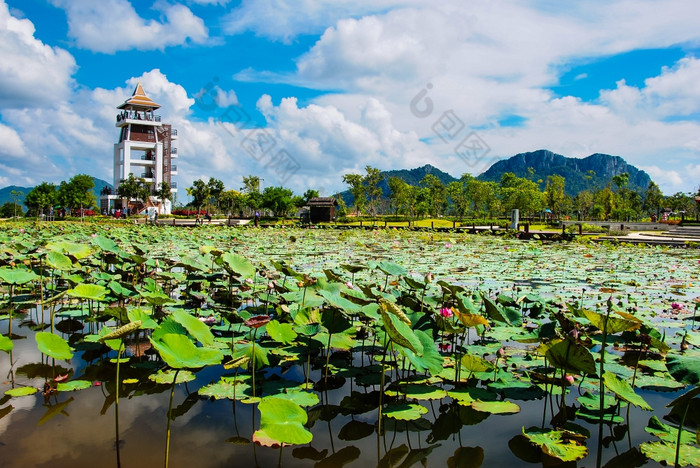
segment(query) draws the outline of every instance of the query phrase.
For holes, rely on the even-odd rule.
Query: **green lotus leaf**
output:
[[[515,403],[508,401],[485,401],[477,400],[471,403],[472,408],[478,411],[494,414],[514,414],[520,412],[520,407]]]
[[[661,422],[656,416],[652,416],[645,428],[645,431],[659,438],[664,442],[675,445],[678,434],[678,428],[667,425]],[[681,432],[681,444],[692,444],[696,442],[696,434],[685,429]]]
[[[50,251],[55,251],[70,255],[74,257],[79,260],[88,256],[93,252],[89,245],[75,243],[66,241],[59,241],[57,242],[52,242],[46,245],[46,249]]]
[[[341,296],[339,290],[330,291],[321,289],[318,292],[329,304],[342,310],[349,314],[353,314],[357,313],[361,310],[360,306]]]
[[[348,333],[342,332],[344,333],[335,333],[330,336],[330,349],[336,349],[349,350],[353,348],[355,343],[352,337]],[[329,344],[328,343],[329,334],[324,332],[320,333],[317,333],[313,338],[318,341],[319,341],[325,345]]]
[[[319,402],[319,397],[315,393],[299,390],[294,390],[281,393],[274,395],[279,398],[287,399],[303,407],[309,407],[317,405]]]
[[[11,389],[5,391],[5,395],[9,396],[14,397],[26,396],[34,394],[39,390],[34,387],[30,387],[24,386],[26,387],[19,387]]]
[[[170,303],[177,302],[165,293],[159,291],[155,292],[149,291],[143,291],[139,293],[148,303],[157,306],[161,306]]]
[[[4,351],[9,353],[13,348],[14,345],[12,341],[9,337],[2,335],[0,335],[0,351]]]
[[[171,318],[182,325],[195,339],[205,346],[212,346],[214,342],[214,336],[208,326],[182,309],[177,309],[171,314]]]
[[[293,324],[285,323],[281,323],[276,320],[272,320],[266,325],[266,330],[270,337],[274,340],[278,342],[287,344],[293,342],[297,338],[297,334],[294,330]]]
[[[205,386],[199,389],[198,394],[204,396],[219,399],[241,400],[249,398],[252,396],[252,388],[249,376],[240,376],[236,378],[228,377],[223,377],[217,382]]]
[[[384,307],[380,307],[381,314],[384,324],[384,329],[392,340],[396,343],[407,348],[420,357],[423,353],[423,345],[411,328],[402,321],[394,314],[386,312]]]
[[[675,444],[670,444],[660,441],[646,442],[641,444],[640,448],[643,454],[655,461],[667,465],[672,466],[675,464],[676,450]],[[680,446],[679,453],[678,466],[682,467],[687,466],[695,467],[700,466],[700,448],[695,445],[689,445],[685,444]]]
[[[100,285],[83,283],[77,285],[72,289],[67,290],[66,293],[68,296],[80,299],[83,299],[99,301],[103,301],[108,291],[106,288]]]
[[[408,271],[402,266],[390,261],[380,261],[377,266],[381,271],[387,275],[394,276],[404,276],[408,274]]]
[[[464,354],[461,359],[461,365],[466,369],[471,372],[488,372],[493,371],[494,365],[488,361],[478,356],[470,354]]]
[[[73,266],[71,259],[67,256],[57,251],[49,251],[46,257],[46,261],[47,265],[54,269],[63,270],[70,270]]]
[[[523,435],[527,438],[534,444],[540,447],[543,453],[566,462],[575,461],[582,459],[589,453],[586,447],[579,444],[574,440],[568,440],[564,439],[565,431],[545,430],[537,428],[530,428],[526,430],[523,428]]]
[[[189,382],[195,380],[195,375],[191,371],[185,370],[181,370],[177,371],[172,369],[166,370],[159,370],[154,374],[149,375],[148,379],[158,384],[171,385],[176,377],[175,383],[178,384]]]
[[[233,362],[239,361],[245,357],[249,363],[253,361],[253,351],[255,358],[255,368],[260,369],[270,363],[268,357],[269,351],[261,346],[253,346],[253,343],[244,343],[246,344],[236,346],[235,351],[232,356]]]
[[[22,269],[13,269],[5,267],[0,267],[0,281],[7,284],[14,285],[19,285],[28,283],[35,280],[39,279],[38,275],[31,271]]]
[[[128,319],[132,322],[136,322],[140,320],[141,324],[140,328],[145,329],[155,329],[158,325],[156,321],[151,317],[150,311],[140,308],[133,308],[127,310]]]
[[[229,271],[244,278],[251,278],[256,274],[256,269],[248,259],[238,254],[230,252],[227,252],[220,256],[219,258],[225,268]]]
[[[75,380],[67,382],[62,382],[57,384],[57,391],[76,391],[86,389],[92,387],[92,382],[84,380]]]
[[[548,349],[545,355],[551,365],[560,369],[575,373],[596,374],[594,358],[588,349],[582,345],[567,339],[559,342]]]
[[[39,351],[52,358],[64,360],[70,360],[73,356],[72,350],[67,341],[55,334],[47,332],[36,332],[35,337]]]
[[[419,372],[429,371],[431,375],[436,375],[443,371],[443,358],[437,350],[433,338],[427,333],[421,330],[414,330],[414,333],[422,345],[423,354],[420,357],[407,348],[401,348],[402,352]]]
[[[418,404],[398,403],[400,404],[394,404],[387,406],[383,414],[387,417],[399,420],[408,421],[420,419],[422,415],[428,413],[428,408]]]
[[[682,383],[693,385],[698,385],[700,382],[700,360],[697,353],[692,354],[694,355],[679,355],[675,354],[667,356],[666,365],[672,377]]]
[[[91,240],[92,244],[98,247],[102,250],[113,253],[117,253],[122,252],[120,248],[114,240],[108,238],[101,235],[98,235]]]
[[[275,397],[265,397],[260,401],[258,408],[261,414],[260,425],[260,429],[253,434],[253,440],[264,445],[285,444],[306,444],[312,441],[313,434],[304,427],[308,419],[306,412],[297,404],[292,401],[283,398]]]
[[[585,309],[583,312],[585,316],[591,323],[593,325],[601,331],[605,325],[608,334],[614,334],[626,331],[630,331],[639,329],[643,323],[639,321],[609,316],[606,321],[606,315]]]
[[[631,386],[627,382],[611,372],[605,372],[603,375],[604,385],[618,397],[622,400],[639,407],[644,410],[651,411],[653,410],[640,395],[636,394]]]
[[[178,369],[204,367],[221,363],[223,356],[220,351],[216,349],[196,347],[194,343],[186,336],[178,334],[167,333],[163,335],[157,340],[149,338],[153,346],[159,353],[162,359],[171,367]]]

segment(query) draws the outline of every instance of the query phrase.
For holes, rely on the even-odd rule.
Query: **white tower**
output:
[[[161,183],[166,182],[170,185],[173,193],[177,193],[177,184],[171,178],[177,174],[177,166],[172,163],[177,157],[177,148],[172,145],[177,138],[177,131],[168,124],[161,123],[161,116],[153,113],[161,106],[147,97],[139,81],[132,96],[117,108],[121,110],[116,119],[116,127],[120,129],[119,141],[114,146],[113,183],[115,194],[103,197],[103,205],[109,205],[109,200],[114,200],[116,205],[121,205],[121,199],[115,195],[121,181],[131,174],[138,179],[142,177],[152,193],[158,189]],[[144,201],[144,206],[131,207],[141,209],[150,206],[158,206],[161,214],[170,214],[172,204],[168,201],[162,207],[155,196]]]

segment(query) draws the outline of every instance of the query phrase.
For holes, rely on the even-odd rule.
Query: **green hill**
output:
[[[644,194],[651,180],[647,173],[629,164],[621,157],[597,153],[584,158],[571,158],[560,155],[547,150],[538,150],[533,152],[522,153],[496,162],[486,171],[477,177],[481,180],[498,182],[504,173],[511,172],[520,177],[539,182],[540,188],[544,190],[547,177],[551,175],[559,175],[565,177],[566,181],[565,192],[572,197],[585,189],[594,190],[602,188],[611,183],[613,176],[618,175],[625,172],[629,174],[629,188]]]
[[[388,185],[388,179],[391,177],[397,177],[403,180],[410,185],[419,186],[421,181],[427,174],[431,174],[438,178],[442,183],[446,185],[454,181],[458,180],[449,174],[427,163],[426,165],[418,168],[383,171],[381,173],[383,178],[379,185],[383,193],[382,198],[388,198],[390,191]],[[340,193],[347,206],[352,206],[354,203],[354,196],[347,190]]]
[[[20,187],[15,185],[6,187],[0,189],[0,205],[12,201],[11,194],[12,190],[24,192],[20,199],[23,203],[25,197],[34,187]],[[96,198],[99,199],[100,191],[106,186],[112,188],[111,184],[101,179],[93,177],[93,181],[95,185],[93,189],[93,192]],[[25,205],[24,210],[27,209]]]

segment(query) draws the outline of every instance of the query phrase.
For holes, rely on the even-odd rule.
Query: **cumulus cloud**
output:
[[[194,15],[190,9],[180,4],[156,3],[154,8],[162,14],[164,21],[148,20],[140,17],[128,0],[105,0],[98,2],[90,0],[51,0],[54,5],[64,9],[68,15],[69,34],[76,42],[79,47],[98,52],[111,53],[121,50],[128,50],[134,48],[142,50],[162,49],[168,46],[180,45],[190,41],[194,43],[204,43],[208,36],[208,31],[202,19]]]
[[[12,107],[29,107],[45,105],[67,97],[73,85],[72,75],[76,68],[75,60],[67,51],[57,47],[48,46],[34,36],[35,30],[33,23],[26,19],[20,19],[11,15],[5,0],[0,0],[0,104],[3,108]]]

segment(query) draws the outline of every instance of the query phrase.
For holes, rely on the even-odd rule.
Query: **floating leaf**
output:
[[[260,402],[257,408],[261,411],[260,429],[253,434],[253,440],[263,445],[296,444],[306,444],[312,441],[313,435],[304,426],[308,418],[306,412],[297,404],[289,400],[276,397],[265,397]]]
[[[72,380],[74,381],[64,382],[58,383],[57,388],[58,391],[74,391],[86,389],[92,387],[92,382],[84,380]]]
[[[471,403],[472,408],[478,411],[494,414],[514,414],[520,412],[520,407],[515,403],[508,401],[485,401],[477,400]]]
[[[384,308],[380,308],[385,330],[391,339],[396,343],[409,349],[418,356],[422,355],[423,351],[423,347],[421,342],[408,325],[399,319],[396,315],[386,312]]]
[[[588,449],[584,446],[580,445],[574,440],[565,438],[565,431],[545,430],[537,428],[530,428],[526,430],[523,428],[523,435],[536,445],[541,447],[542,452],[548,455],[561,460],[565,462],[570,461],[576,461],[584,458],[588,453]]]
[[[189,382],[195,380],[195,374],[187,370],[180,370],[178,371],[170,369],[168,370],[160,370],[156,373],[148,376],[149,380],[150,380],[158,384],[162,384],[171,385],[177,374],[177,379],[175,383],[178,384]]]
[[[669,444],[659,441],[647,442],[641,444],[640,448],[643,454],[655,461],[667,465],[672,466],[675,464],[676,450],[675,444]],[[684,444],[679,447],[679,453],[678,466],[700,466],[700,449],[698,446]]]
[[[17,397],[31,395],[37,392],[38,389],[34,387],[16,387],[18,388],[10,389],[5,391],[5,395],[13,397]]]
[[[387,417],[399,420],[409,421],[420,419],[422,415],[427,413],[428,409],[421,405],[415,404],[401,403],[388,406],[383,413]]]

